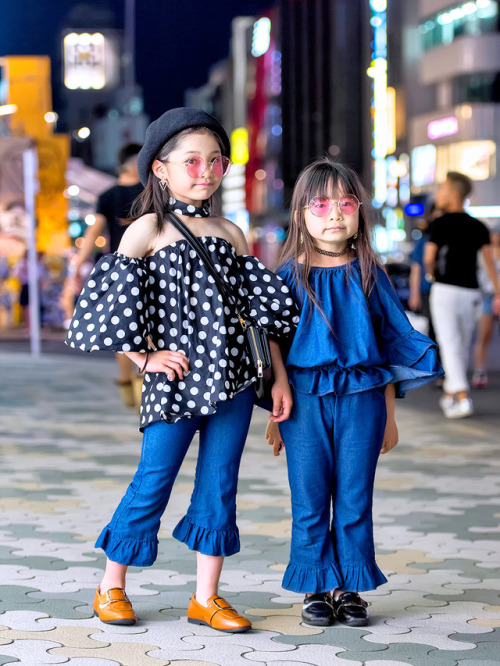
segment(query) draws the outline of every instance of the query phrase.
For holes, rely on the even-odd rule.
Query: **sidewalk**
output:
[[[252,664],[279,666],[391,665],[434,666],[498,666],[500,662],[500,373],[494,373],[490,389],[474,394],[477,416],[463,421],[447,422],[437,408],[438,391],[425,387],[397,403],[401,444],[379,462],[374,510],[378,562],[390,582],[367,595],[373,622],[369,627],[356,629],[338,625],[322,630],[300,624],[301,596],[282,590],[280,583],[289,552],[290,512],[285,459],[273,458],[263,438],[265,414],[256,409],[241,468],[238,505],[242,552],[226,560],[219,592],[254,622],[251,633],[229,635],[186,623],[186,610],[195,582],[195,556],[171,537],[171,531],[188,506],[198,446],[193,445],[181,470],[162,524],[159,559],[152,568],[131,570],[127,589],[141,622],[133,627],[105,626],[93,614],[91,603],[105,561],[102,553],[93,549],[94,539],[115,508],[135,470],[141,448],[136,415],[122,407],[112,381],[116,371],[113,359],[75,352],[46,354],[36,361],[12,343],[0,342],[0,452],[3,472],[0,482],[0,665],[15,662],[28,666],[69,663],[73,666],[215,666],[248,666]]]

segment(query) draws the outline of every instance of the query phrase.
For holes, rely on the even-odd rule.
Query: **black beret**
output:
[[[221,138],[223,145],[222,154],[230,158],[230,141],[223,127],[214,117],[202,110],[188,107],[179,107],[167,111],[148,126],[143,146],[138,155],[138,171],[142,184],[146,186],[153,161],[164,144],[176,134],[185,129],[199,127],[205,127],[215,133]]]

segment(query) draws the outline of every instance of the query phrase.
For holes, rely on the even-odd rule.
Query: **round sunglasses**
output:
[[[167,163],[185,167],[189,176],[193,178],[200,178],[205,171],[207,165],[204,159],[200,157],[192,157],[183,163],[167,161]],[[208,167],[215,177],[220,178],[228,174],[232,162],[225,156],[217,156],[208,163]]]
[[[337,200],[333,200],[323,196],[316,196],[309,201],[309,205],[304,207],[304,209],[309,209],[314,216],[321,217],[326,216],[330,214],[335,204],[337,205],[339,212],[349,215],[355,214],[359,209],[362,204],[355,195],[350,194],[341,197]]]

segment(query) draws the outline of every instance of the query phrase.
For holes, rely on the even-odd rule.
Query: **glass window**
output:
[[[445,180],[448,171],[459,171],[465,174],[473,180],[485,180],[496,177],[496,143],[490,140],[479,140],[475,141],[468,141],[445,145],[437,146],[436,172],[435,174],[437,183]]]
[[[478,73],[463,75],[458,77],[453,80],[452,96],[453,103],[454,105],[471,102],[500,102],[500,72],[492,73]]]
[[[498,19],[499,9],[497,0],[472,0],[461,3],[454,7],[431,16],[424,22],[420,24],[419,29],[422,39],[422,46],[424,51],[442,45],[449,44],[461,36],[476,36],[498,31]]]

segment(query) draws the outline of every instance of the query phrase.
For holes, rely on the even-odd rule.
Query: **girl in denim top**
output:
[[[300,320],[285,363],[292,390],[293,406],[290,418],[278,425],[270,420],[266,434],[276,456],[285,442],[293,517],[290,561],[283,579],[283,588],[305,594],[302,620],[316,626],[328,626],[337,620],[352,626],[365,626],[369,619],[366,603],[357,592],[373,589],[387,581],[375,562],[372,519],[373,486],[378,455],[389,451],[399,442],[395,418],[395,398],[442,375],[433,341],[412,328],[394,290],[371,245],[370,224],[372,209],[357,174],[346,166],[323,158],[310,165],[299,176],[292,200],[289,233],[281,254],[278,273],[289,287],[296,302],[302,306]]]

